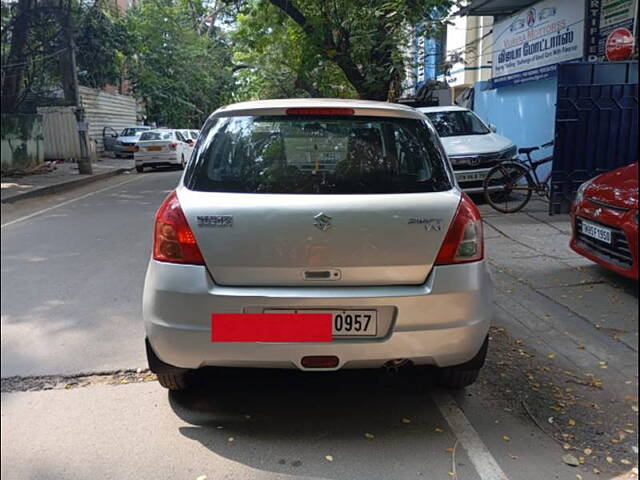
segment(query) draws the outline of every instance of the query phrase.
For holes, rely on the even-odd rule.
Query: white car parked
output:
[[[465,192],[472,193],[482,192],[484,179],[491,168],[503,160],[510,160],[517,156],[517,148],[512,141],[496,133],[495,126],[485,124],[473,111],[457,106],[448,106],[444,107],[425,107],[417,109],[427,116],[435,128],[454,170],[458,182]]]
[[[141,133],[134,155],[136,170],[138,173],[142,173],[145,167],[175,166],[183,170],[191,155],[193,148],[189,143],[181,131],[170,129],[157,129]]]

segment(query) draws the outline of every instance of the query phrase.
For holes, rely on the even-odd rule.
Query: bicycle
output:
[[[518,153],[526,155],[526,160],[509,160],[501,162],[490,170],[484,180],[483,186],[485,199],[490,206],[501,213],[514,213],[522,209],[530,200],[534,192],[539,195],[548,199],[550,195],[548,183],[551,177],[551,172],[541,180],[536,173],[538,167],[553,160],[553,155],[535,161],[531,160],[531,152],[554,145],[553,141],[543,144],[539,147],[525,147],[518,149]]]

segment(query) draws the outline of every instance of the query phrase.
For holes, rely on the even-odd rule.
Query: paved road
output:
[[[106,183],[102,192],[91,195],[92,190],[55,197],[56,204],[75,198],[79,200],[2,228],[1,248],[2,252],[1,290],[2,298],[2,377],[21,375],[69,374],[145,366],[141,314],[141,293],[146,266],[150,253],[154,212],[164,197],[177,183],[180,173],[173,171],[138,176],[127,175]],[[37,208],[27,209],[26,205],[3,206],[3,225],[40,210],[42,204],[35,199],[28,204]]]
[[[374,479],[426,478],[430,479],[515,480],[597,478],[592,468],[603,470],[604,456],[614,457],[609,473],[629,469],[621,460],[636,461],[630,447],[638,442],[634,433],[611,449],[592,443],[597,436],[609,438],[611,428],[637,431],[632,400],[620,400],[637,387],[637,370],[631,371],[628,363],[638,355],[629,346],[633,339],[614,340],[590,323],[588,312],[580,317],[560,295],[554,301],[556,274],[572,295],[579,284],[576,275],[593,275],[593,270],[570,273],[571,256],[564,251],[568,264],[549,262],[555,273],[545,272],[524,248],[504,239],[518,234],[496,219],[496,228],[509,231],[507,237],[488,229],[489,252],[496,269],[498,311],[488,363],[478,384],[454,395],[429,386],[429,376],[414,372],[323,375],[255,373],[209,378],[201,388],[187,393],[169,394],[143,373],[105,375],[108,371],[145,367],[140,301],[143,277],[150,251],[154,210],[180,177],[178,171],[121,176],[96,187],[2,207],[2,478],[199,478],[266,479],[279,478]],[[583,287],[611,288],[623,299],[615,307],[628,316],[630,308],[637,307],[637,292],[604,281]],[[596,369],[605,358],[610,368],[598,372],[608,390],[591,387],[578,369]],[[578,470],[562,463],[565,452],[581,457],[585,448],[597,450]],[[549,437],[558,429],[568,433],[558,441]],[[592,414],[587,404],[596,402],[604,407]],[[569,418],[578,420],[578,426],[567,427]],[[548,228],[532,221],[530,228]],[[566,377],[570,368],[577,377]],[[573,348],[585,342],[587,349]],[[42,380],[41,375],[60,375]]]

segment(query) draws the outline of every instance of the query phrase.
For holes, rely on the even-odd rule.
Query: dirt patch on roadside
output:
[[[158,377],[146,369],[138,369],[136,370],[126,370],[67,376],[57,376],[9,377],[1,379],[1,393],[49,390],[69,389],[97,385],[115,385],[155,381]]]
[[[544,357],[518,339],[512,338],[504,328],[492,327],[489,353],[481,381],[488,389],[499,407],[526,418],[558,443],[565,455],[570,455],[581,466],[595,473],[622,474],[637,465],[638,427],[638,399],[636,395],[616,398],[607,392],[607,386],[601,378],[590,372],[577,372],[564,368],[560,359],[553,354]],[[637,388],[637,373],[633,372],[629,381]],[[599,366],[605,370],[608,366],[603,363]]]

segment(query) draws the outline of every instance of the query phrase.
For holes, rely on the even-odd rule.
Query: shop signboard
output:
[[[586,51],[585,56],[588,61],[602,61],[607,60],[611,61],[626,60],[631,58],[633,51],[637,46],[634,41],[635,24],[637,15],[637,0],[588,0],[587,6]]]
[[[585,12],[584,8],[576,8],[576,0],[544,0],[525,9],[494,24],[493,33],[492,72],[492,86],[497,87],[518,84],[550,77],[556,74],[556,65],[561,62],[582,58],[584,54],[584,24]]]

